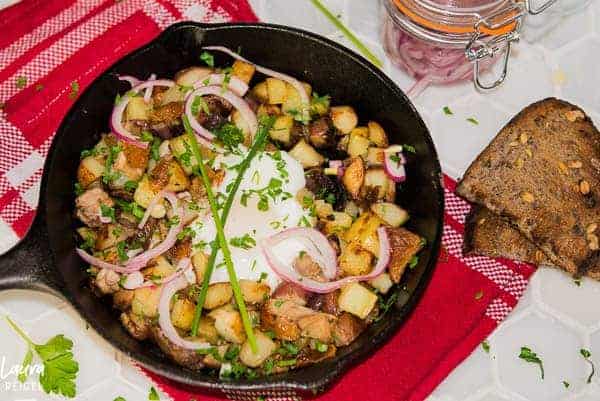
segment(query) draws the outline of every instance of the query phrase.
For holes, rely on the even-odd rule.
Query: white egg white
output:
[[[308,213],[296,199],[296,193],[306,185],[302,165],[283,150],[278,152],[262,152],[255,157],[246,172],[237,192],[225,225],[225,235],[229,242],[233,263],[238,279],[247,279],[256,281],[262,278],[273,290],[280,283],[280,279],[267,263],[261,251],[261,241],[288,228],[304,225],[312,220]],[[215,190],[221,204],[225,202],[228,187],[236,178],[239,172],[233,167],[240,163],[246,155],[246,150],[219,156],[215,159],[215,166],[223,168],[226,176]],[[209,212],[195,220],[191,227],[195,230],[194,244],[207,244],[203,249],[207,254],[211,253],[209,244],[215,237],[216,233],[213,216]],[[301,244],[290,240],[277,247],[278,256],[283,260],[291,262],[302,248]],[[229,276],[224,263],[223,255],[219,251],[210,283],[229,282]],[[266,189],[273,180],[281,180],[281,194],[272,198]],[[261,194],[268,199],[267,208],[261,206],[263,210],[259,210],[259,201]],[[246,238],[241,247],[232,244],[236,239]]]

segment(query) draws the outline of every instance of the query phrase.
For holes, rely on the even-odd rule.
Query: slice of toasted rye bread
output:
[[[585,275],[587,271],[600,269],[600,252],[598,248],[598,237],[600,233],[600,134],[590,120],[580,108],[558,99],[549,98],[528,106],[510,121],[471,165],[457,188],[457,193],[472,202],[480,204],[511,223],[530,241],[545,253],[553,264],[574,275]]]
[[[468,255],[478,255],[511,259],[536,265],[553,266],[552,261],[537,247],[507,221],[482,206],[475,205],[467,217],[463,247],[463,254]],[[586,276],[596,280],[600,280],[600,266],[596,266],[586,272]]]

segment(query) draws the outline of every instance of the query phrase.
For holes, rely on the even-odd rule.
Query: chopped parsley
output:
[[[244,141],[244,135],[242,131],[238,127],[231,123],[226,123],[219,128],[214,131],[215,136],[224,144],[227,148],[232,149],[236,147]]]
[[[205,64],[212,68],[214,68],[215,63],[214,62],[214,56],[210,53],[205,51],[201,53],[200,58]]]
[[[519,358],[527,362],[531,363],[536,364],[539,366],[541,373],[541,378],[543,381],[544,377],[544,369],[542,360],[538,357],[538,355],[529,348],[527,347],[521,347]]]
[[[98,154],[98,152],[96,148],[91,148],[93,149],[86,149],[81,152],[80,157],[82,159],[91,156],[97,156]]]
[[[411,153],[416,154],[416,150],[414,146],[407,144],[403,144],[402,146],[402,150]]]
[[[76,182],[74,185],[74,192],[76,196],[77,196],[81,195],[84,191],[80,183]]]
[[[193,238],[194,238],[196,233],[192,229],[192,228],[188,226],[189,227],[185,227],[182,231],[177,234],[177,238],[178,240],[182,240],[186,238],[186,237]]]
[[[117,249],[117,253],[118,257],[121,262],[128,260],[128,256],[126,250],[127,245],[125,241],[122,241],[118,242],[116,247]]]
[[[376,319],[375,321],[379,321],[397,301],[399,295],[398,292],[394,292],[386,300],[383,296],[379,295],[378,297],[379,315]]]
[[[414,255],[409,262],[409,266],[408,264],[409,269],[414,269],[417,265],[419,261],[419,257],[416,255]]]
[[[69,99],[73,100],[74,99],[76,98],[79,92],[80,87],[78,82],[77,81],[73,81],[70,85],[71,90],[69,94]]]
[[[153,387],[151,387],[148,396],[148,400],[153,401],[159,401],[160,399],[157,390]]]
[[[80,248],[84,250],[93,250],[93,249],[95,246],[96,241],[94,237],[93,236],[88,234],[89,235],[86,235],[83,243],[81,245],[80,243]]]
[[[115,162],[116,158],[122,149],[120,145],[110,146],[108,155],[105,164],[105,168],[103,173],[102,180],[104,184],[109,184],[114,181],[118,179],[121,175],[118,171],[113,171],[112,167],[114,162]]]
[[[115,213],[115,209],[112,207],[107,206],[103,204],[101,204],[101,216],[110,218],[112,222],[115,222],[116,220]]]
[[[587,383],[591,383],[592,377],[594,376],[595,372],[595,368],[594,364],[591,360],[591,354],[589,350],[585,349],[580,349],[580,353],[585,360],[590,364],[591,368],[591,372],[587,379]]]
[[[130,203],[118,198],[115,201],[118,207],[124,212],[132,214],[136,219],[141,220],[143,217],[145,212],[143,208],[134,201],[130,202]]]
[[[478,119],[477,121],[474,117],[470,117],[465,120],[467,121],[474,125],[479,125]]]
[[[264,272],[261,272],[260,276],[258,281],[259,283],[263,281],[268,277],[268,273]],[[256,260],[254,260],[254,264],[256,264]]]
[[[329,109],[331,97],[328,95],[319,96],[316,92],[313,92],[311,102],[311,111],[313,115],[319,115],[323,112]]]
[[[302,216],[298,224],[299,227],[305,227],[309,228],[313,226],[311,224],[310,222],[306,216]]]
[[[300,351],[297,345],[292,342],[284,341],[283,341],[280,348],[278,349],[278,353],[284,356],[290,355],[291,356],[296,356],[299,352]]]
[[[562,381],[562,385],[563,384],[565,388],[569,388],[570,387],[570,383],[566,381]]]
[[[230,244],[235,247],[241,248],[247,250],[252,248],[256,246],[256,240],[253,238],[247,233],[243,235],[245,236],[237,237],[232,237],[230,240]]]
[[[281,201],[292,198],[292,193],[283,191],[282,186],[283,182],[279,179],[273,177],[265,187],[258,189],[243,190],[241,196],[240,203],[246,208],[248,200],[254,194],[258,196],[257,209],[260,211],[265,211],[269,210],[269,198],[276,202],[279,198]]]
[[[280,367],[287,367],[296,365],[297,361],[297,359],[289,359],[287,360],[281,360],[276,362],[276,365]]]
[[[224,77],[221,88],[221,92],[224,93],[228,90],[228,86],[231,80],[231,74],[232,70],[231,67],[230,67],[223,70],[224,74]]]
[[[315,346],[316,350],[322,353],[326,352],[328,349],[328,345],[317,340],[315,344]]]
[[[167,221],[167,225],[169,228],[177,225],[180,223],[180,219],[179,216],[175,216],[173,217]]]
[[[151,145],[150,150],[150,156],[153,160],[158,161],[160,158],[160,154],[159,149],[161,142],[159,138],[154,138]]]
[[[124,185],[124,189],[129,192],[130,192],[134,191],[137,187],[138,186],[138,182],[130,180],[128,180]]]
[[[27,81],[28,81],[26,76],[20,76],[16,78],[16,86],[18,89],[22,89],[26,87],[27,85]]]
[[[490,346],[487,340],[484,340],[481,344],[482,348],[485,352],[489,354],[490,350]]]
[[[145,142],[152,142],[154,139],[154,137],[150,131],[144,130],[141,133],[140,139]]]
[[[453,115],[454,113],[452,111],[448,106],[444,106],[443,109],[444,114],[449,115]]]

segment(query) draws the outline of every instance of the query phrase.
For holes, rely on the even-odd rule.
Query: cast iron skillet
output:
[[[360,56],[328,40],[310,33],[286,27],[264,24],[224,24],[211,25],[183,22],[172,26],[149,44],[122,59],[95,80],[74,105],[64,119],[52,144],[44,169],[37,216],[30,231],[20,244],[0,258],[0,289],[25,288],[49,292],[67,299],[87,322],[110,343],[152,371],[183,384],[207,390],[241,394],[247,390],[265,394],[271,390],[288,390],[303,394],[316,394],[323,391],[353,365],[374,352],[395,333],[414,307],[428,282],[437,260],[442,231],[443,201],[440,166],[428,130],[412,104],[390,79]],[[116,94],[128,90],[127,85],[116,80],[116,74],[127,74],[144,78],[155,72],[160,77],[169,77],[182,68],[198,64],[202,45],[222,45],[241,50],[244,56],[258,63],[289,74],[312,84],[315,92],[330,94],[336,103],[353,105],[361,116],[366,116],[382,123],[392,143],[411,144],[416,148],[416,154],[410,156],[407,181],[398,192],[398,200],[412,215],[407,227],[427,238],[427,245],[421,253],[417,267],[409,271],[400,287],[397,302],[385,318],[369,327],[355,342],[339,351],[336,357],[316,365],[262,379],[223,382],[204,373],[194,372],[173,363],[155,346],[135,340],[126,333],[109,303],[94,296],[86,286],[87,280],[84,263],[75,253],[73,206],[74,202],[73,185],[81,151],[94,145],[108,128],[108,121]],[[217,65],[223,65],[231,59],[215,53]]]

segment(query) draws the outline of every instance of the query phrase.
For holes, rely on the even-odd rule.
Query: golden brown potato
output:
[[[97,157],[89,156],[83,159],[82,159],[79,165],[77,173],[77,178],[82,187],[86,188],[94,182],[101,178],[105,168],[104,164]]]
[[[339,258],[340,267],[346,276],[353,276],[368,274],[372,269],[371,265],[373,257],[371,253],[361,248],[359,244],[353,241],[344,248]]]
[[[125,118],[128,120],[148,120],[149,118],[151,108],[149,103],[145,102],[143,97],[139,96],[131,96],[128,104],[125,111]]]
[[[212,344],[216,344],[219,340],[219,335],[215,327],[214,323],[215,323],[214,319],[208,317],[202,316],[199,322],[198,329],[198,336],[204,339]]]
[[[190,184],[189,180],[184,170],[180,164],[176,160],[171,160],[168,167],[168,182],[166,186],[165,185],[165,190],[175,192],[179,192],[184,191],[188,189]]]
[[[365,319],[374,307],[378,299],[376,295],[358,283],[352,283],[342,287],[338,300],[338,304],[342,310],[353,314],[361,319]]]
[[[133,290],[127,290],[121,289],[113,294],[113,305],[118,309],[122,311],[128,310],[131,306],[133,300],[134,292]]]
[[[388,146],[388,139],[386,134],[384,130],[381,125],[374,121],[368,121],[368,134],[369,140],[379,147],[384,148]]]
[[[365,173],[365,169],[363,160],[359,157],[354,157],[346,169],[342,178],[342,181],[344,185],[353,198],[357,198],[360,192],[360,190],[363,184]]]
[[[181,166],[187,175],[191,175],[193,166],[196,166],[198,162],[197,161],[191,150],[191,146],[188,139],[187,139],[186,135],[182,135],[169,140],[169,146],[173,155],[179,160],[181,160],[182,156],[185,155],[184,157],[190,161],[189,166],[187,163],[183,163]],[[200,146],[201,155],[206,161],[214,157],[214,153],[209,149],[203,146]]]
[[[230,306],[225,306],[214,310],[209,313],[209,317],[215,319],[215,328],[219,335],[226,340],[237,344],[241,344],[245,341],[246,337],[241,317],[239,313]]]
[[[105,250],[109,248],[117,245],[117,243],[126,240],[132,233],[132,231],[118,224],[114,223],[110,223],[97,231],[96,244],[95,242],[96,249],[101,250]]]
[[[274,353],[277,348],[276,343],[263,333],[259,331],[255,331],[254,333],[256,340],[257,352],[253,351],[249,343],[245,342],[241,348],[239,356],[242,363],[250,367],[255,368],[259,366],[269,357]]]
[[[285,99],[282,105],[282,111],[285,113],[296,114],[302,111],[303,107],[301,98],[298,92],[293,86],[286,82],[286,94]],[[307,94],[310,99],[311,91],[311,86],[306,83],[302,83]]]
[[[247,84],[251,81],[255,71],[255,67],[251,64],[240,60],[235,60],[232,66],[232,75],[235,76]]]
[[[265,104],[260,104],[257,110],[257,117],[268,116],[276,116],[281,115],[281,111],[279,106],[275,105]]]
[[[147,175],[144,175],[140,182],[139,182],[134,194],[134,199],[137,204],[144,208],[148,208],[147,207],[160,191],[160,189],[152,185]]]
[[[209,309],[213,309],[219,307],[228,303],[231,299],[233,294],[232,289],[230,283],[213,283],[208,288],[204,305],[204,308]]]
[[[335,106],[330,108],[330,115],[334,126],[340,131],[345,134],[349,134],[357,125],[358,121],[358,117],[356,113],[352,107],[348,106]]]
[[[332,327],[331,323],[332,321],[331,316],[323,313],[315,313],[315,314],[303,317],[298,320],[298,325],[301,330],[301,335],[305,337],[313,338],[325,343],[331,342],[331,337]]]
[[[409,218],[408,212],[393,203],[387,202],[382,202],[378,203],[371,204],[371,210],[387,224],[393,227],[398,227],[404,224]]]
[[[369,284],[379,292],[383,294],[386,294],[389,290],[392,287],[393,283],[391,280],[390,275],[387,273],[383,273],[373,279],[369,280]]]
[[[299,161],[305,169],[320,166],[325,162],[325,158],[319,153],[310,145],[306,141],[302,139],[289,151],[290,156]]]
[[[185,298],[179,298],[174,302],[171,314],[171,320],[174,326],[185,331],[189,331],[191,327],[194,315],[195,306],[192,302]]]
[[[161,286],[156,286],[154,287],[145,287],[134,290],[134,296],[132,302],[132,312],[136,315],[143,316],[149,318],[154,318],[158,316],[158,307],[161,291]]]
[[[398,283],[400,280],[408,264],[415,255],[420,251],[423,246],[423,242],[419,236],[401,227],[396,228],[386,228],[390,244],[391,253],[390,257],[390,261],[388,265],[388,271],[393,282]]]
[[[151,276],[154,279],[159,281],[175,273],[176,269],[165,257],[161,255],[154,260],[154,264],[147,270],[147,275]]]
[[[160,100],[160,105],[162,106],[166,105],[170,103],[182,102],[184,100],[185,94],[179,85],[174,85],[166,90],[166,91],[162,93],[162,96]]]
[[[200,284],[203,280],[203,277],[208,265],[208,255],[200,251],[193,254],[192,258],[192,262],[194,269],[196,277],[196,282]]]
[[[369,147],[367,153],[366,160],[368,165],[371,166],[382,166],[384,162],[385,153],[384,152],[385,149],[376,147]]]
[[[300,329],[296,323],[282,316],[274,318],[274,322],[272,328],[276,338],[287,341],[294,341],[300,338]]]
[[[125,156],[128,165],[132,168],[137,169],[139,168],[144,169],[147,167],[150,150],[149,148],[142,148],[126,142],[121,142],[123,150],[122,151]]]
[[[289,145],[291,141],[291,132],[294,122],[293,117],[289,115],[282,115],[277,117],[269,133],[270,138],[285,145]]]
[[[327,219],[325,222],[325,230],[324,230],[326,234],[332,234],[340,232],[345,230],[351,227],[352,223],[352,218],[349,214],[342,212],[332,212],[333,219]]]
[[[356,129],[350,134],[350,138],[348,143],[347,150],[348,154],[352,157],[357,157],[359,156],[365,158],[367,157],[369,147],[370,143],[368,138],[359,134],[355,133]]]
[[[267,90],[268,96],[268,102],[271,104],[281,104],[286,100],[287,90],[286,83],[279,79],[270,77],[266,79]]]
[[[318,199],[314,201],[315,212],[320,219],[326,220],[330,218],[330,216],[332,216],[334,212],[333,207],[330,203],[328,203],[321,199]]]
[[[257,98],[261,103],[267,103],[268,101],[268,97],[267,82],[263,81],[254,86],[254,87],[251,92],[253,96]]]
[[[239,283],[243,297],[245,302],[254,304],[263,303],[269,295],[271,291],[270,287],[267,284],[250,280],[240,279]]]
[[[363,189],[365,194],[368,193],[376,199],[374,200],[385,200],[391,202],[394,200],[395,194],[395,183],[390,179],[382,168],[369,168],[365,174],[364,185]]]

